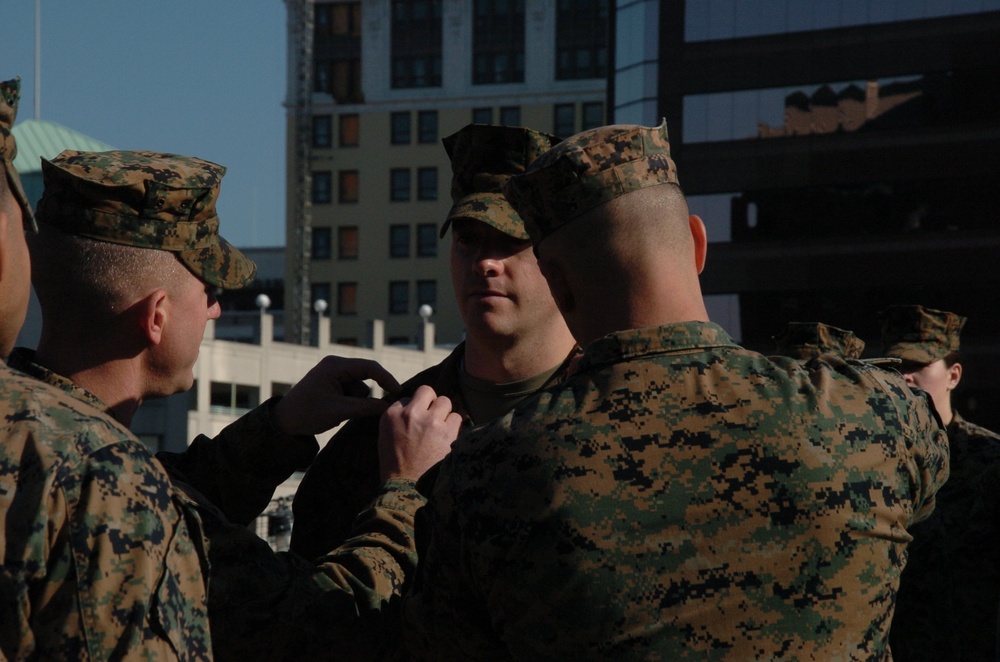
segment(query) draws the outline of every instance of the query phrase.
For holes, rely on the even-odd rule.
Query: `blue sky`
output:
[[[53,121],[121,149],[146,149],[201,157],[228,167],[218,205],[223,235],[239,247],[284,245],[285,189],[285,125],[283,104],[286,86],[286,7],[281,0],[41,0],[41,78],[40,119]],[[18,120],[34,117],[34,66],[35,0],[3,0],[4,35],[0,42],[0,79],[22,77],[22,98]]]

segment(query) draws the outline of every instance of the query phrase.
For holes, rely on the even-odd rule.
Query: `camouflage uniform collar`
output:
[[[585,350],[578,368],[578,372],[643,356],[715,347],[739,347],[722,327],[712,322],[689,321],[620,331],[610,334],[591,343]]]
[[[111,409],[100,398],[66,378],[40,365],[35,362],[35,350],[29,348],[17,347],[12,351],[8,360],[8,365],[15,369],[65,392],[79,400],[83,401],[117,421]]]

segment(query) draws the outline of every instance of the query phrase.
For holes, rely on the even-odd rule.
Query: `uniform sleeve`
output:
[[[294,519],[290,545],[292,551],[308,559],[314,559],[343,543],[350,535],[356,518],[378,493],[381,483],[377,442],[379,416],[351,419],[333,436],[315,458],[296,490],[292,506]]]
[[[950,470],[948,437],[945,429],[934,410],[929,396],[922,391],[909,391],[902,407],[904,411],[904,426],[911,459],[909,465],[913,498],[913,514],[911,524],[924,520],[933,512],[935,505],[935,495],[948,479]]]
[[[314,458],[319,448],[314,436],[291,436],[282,434],[275,427],[269,411],[278,398],[272,398],[229,425],[213,439],[201,434],[195,438],[187,450],[181,453],[160,452],[157,457],[173,478],[192,486],[222,511],[231,522],[245,526],[250,524],[269,504],[276,488],[296,471],[304,470]]]
[[[206,595],[201,563],[185,522],[173,504],[168,478],[138,442],[125,440],[100,447],[78,463],[63,465],[44,489],[31,483],[31,466],[22,464],[18,500],[4,517],[6,544],[1,588],[3,653],[10,659],[108,659],[139,650],[150,659],[207,660],[211,654]]]
[[[385,482],[371,504],[358,517],[350,538],[341,546],[313,562],[291,552],[274,553],[267,543],[245,528],[227,522],[209,507],[197,506],[209,544],[212,571],[210,585],[210,615],[217,659],[325,659],[340,649],[373,659],[386,659],[399,648],[398,609],[404,585],[412,575],[416,562],[413,528],[414,513],[424,502],[411,481],[394,480]]]
[[[488,614],[489,606],[467,561],[467,543],[462,534],[460,507],[463,503],[454,490],[454,469],[453,456],[448,456],[439,465],[438,473],[428,504],[417,512],[417,547],[420,560],[415,579],[403,602],[402,622],[403,634],[407,650],[416,660],[508,660],[511,655],[493,632]]]

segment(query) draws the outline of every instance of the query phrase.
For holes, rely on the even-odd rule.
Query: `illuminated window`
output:
[[[356,203],[359,199],[359,176],[358,171],[352,170],[344,170],[339,172],[339,195],[338,199],[340,203]]]
[[[360,122],[359,115],[355,114],[343,114],[339,116],[339,145],[342,147],[354,147],[359,145],[360,141]]]
[[[357,315],[357,282],[340,282],[337,287],[338,291],[337,304],[337,315]]]
[[[338,258],[344,260],[357,259],[359,254],[359,230],[357,226],[346,226],[338,228]]]

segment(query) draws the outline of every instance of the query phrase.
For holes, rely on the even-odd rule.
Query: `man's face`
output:
[[[960,379],[961,371],[960,365],[956,363],[949,367],[942,358],[929,364],[922,364],[904,361],[900,368],[906,382],[923,390],[930,395],[939,413],[950,411],[950,393],[957,385]]]
[[[510,236],[482,222],[470,219],[458,219],[452,223],[451,274],[457,302],[470,339],[493,341],[506,337],[517,337],[535,330],[546,331],[560,316],[545,280],[541,274],[529,241]]]
[[[25,319],[29,303],[31,278],[29,253],[24,235],[23,215],[19,205],[7,191],[1,191],[0,213],[3,217],[0,221],[0,231],[4,232],[0,258],[3,269],[0,275],[0,357],[6,358],[12,350]]]
[[[150,395],[164,396],[189,390],[194,382],[193,367],[198,357],[200,347],[208,320],[218,318],[222,312],[214,293],[214,288],[185,270],[185,278],[168,292],[167,310],[168,316],[163,331],[162,341],[155,354],[156,372],[160,378],[158,392]]]

